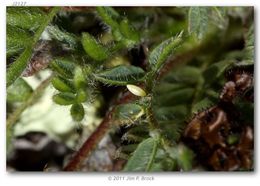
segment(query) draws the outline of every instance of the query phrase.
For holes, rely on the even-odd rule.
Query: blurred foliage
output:
[[[82,141],[92,134],[101,119],[108,120],[112,127],[109,134],[113,144],[118,149],[114,155],[115,170],[134,171],[183,171],[220,169],[218,163],[207,162],[203,163],[199,157],[201,148],[195,148],[187,142],[183,136],[184,131],[188,124],[198,115],[205,112],[214,106],[220,107],[223,101],[220,94],[227,90],[226,84],[228,71],[238,68],[238,73],[245,74],[248,67],[254,67],[254,11],[252,7],[94,7],[59,7],[54,8],[40,7],[7,7],[7,104],[8,142],[15,142],[15,134],[23,135],[27,132],[41,131],[45,132],[57,141],[65,144],[70,148],[78,148],[77,141]],[[238,137],[244,135],[246,126],[253,128],[254,106],[254,101],[250,101],[253,90],[252,81],[249,88],[241,91],[235,95],[236,99],[232,100],[232,107],[227,106],[226,110],[231,110],[240,117],[232,122],[232,127],[236,127],[235,132],[224,137],[228,144],[242,147],[246,139],[239,142]],[[51,78],[42,99],[40,94],[34,94],[38,89],[30,85],[30,78],[36,80],[40,87],[43,80],[44,67],[51,73]],[[105,113],[111,111],[111,106],[128,90],[136,97],[132,100],[115,106],[112,116],[107,119]],[[59,125],[63,125],[65,132],[51,132],[43,127]],[[38,111],[43,118],[46,113],[46,120],[28,121],[28,115],[37,115]],[[39,124],[40,128],[32,127],[27,130],[21,130],[24,122]],[[240,165],[233,170],[252,170],[253,166]],[[45,46],[35,47],[43,41],[51,46],[51,50],[46,50]],[[23,77],[25,70],[29,70],[31,77]],[[12,152],[12,148],[8,144],[8,152]],[[101,170],[92,167],[85,170]],[[62,161],[64,166],[67,162],[63,157]],[[206,164],[214,164],[210,169]],[[247,145],[245,150],[252,151]],[[43,108],[48,101],[48,107]],[[253,153],[249,159],[253,160]],[[37,105],[37,109],[31,109]],[[203,147],[203,143],[197,146]]]

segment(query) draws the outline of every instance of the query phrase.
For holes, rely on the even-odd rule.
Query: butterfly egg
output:
[[[146,96],[146,92],[141,88],[137,86],[129,84],[129,85],[126,86],[128,90],[132,93],[137,96],[143,97]]]

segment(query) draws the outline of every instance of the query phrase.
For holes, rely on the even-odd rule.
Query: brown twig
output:
[[[83,144],[81,147],[71,160],[65,167],[63,170],[66,171],[75,171],[80,168],[80,166],[85,159],[90,155],[92,151],[100,141],[106,133],[107,133],[111,126],[111,122],[113,115],[114,110],[117,105],[128,102],[134,99],[135,97],[134,95],[129,92],[126,92],[117,100],[112,108],[108,111],[103,120],[97,128],[91,135]]]

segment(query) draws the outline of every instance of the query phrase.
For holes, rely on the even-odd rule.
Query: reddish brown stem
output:
[[[111,126],[111,121],[115,107],[120,104],[128,102],[134,99],[135,97],[131,94],[128,92],[126,92],[126,93],[122,95],[110,110],[108,111],[100,125],[97,128],[91,135],[84,143],[75,155],[71,160],[66,166],[64,169],[64,171],[75,171],[79,169],[83,161],[89,156],[96,146],[100,141],[106,133],[107,133]]]

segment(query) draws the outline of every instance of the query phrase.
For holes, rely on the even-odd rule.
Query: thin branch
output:
[[[103,120],[97,128],[91,135],[84,143],[78,151],[70,161],[65,167],[63,170],[66,171],[74,171],[78,170],[85,159],[89,157],[89,156],[93,150],[108,131],[111,127],[111,123],[114,111],[116,106],[120,104],[128,102],[134,99],[135,97],[134,95],[129,92],[126,92],[126,93],[122,95],[114,105],[106,114]]]

